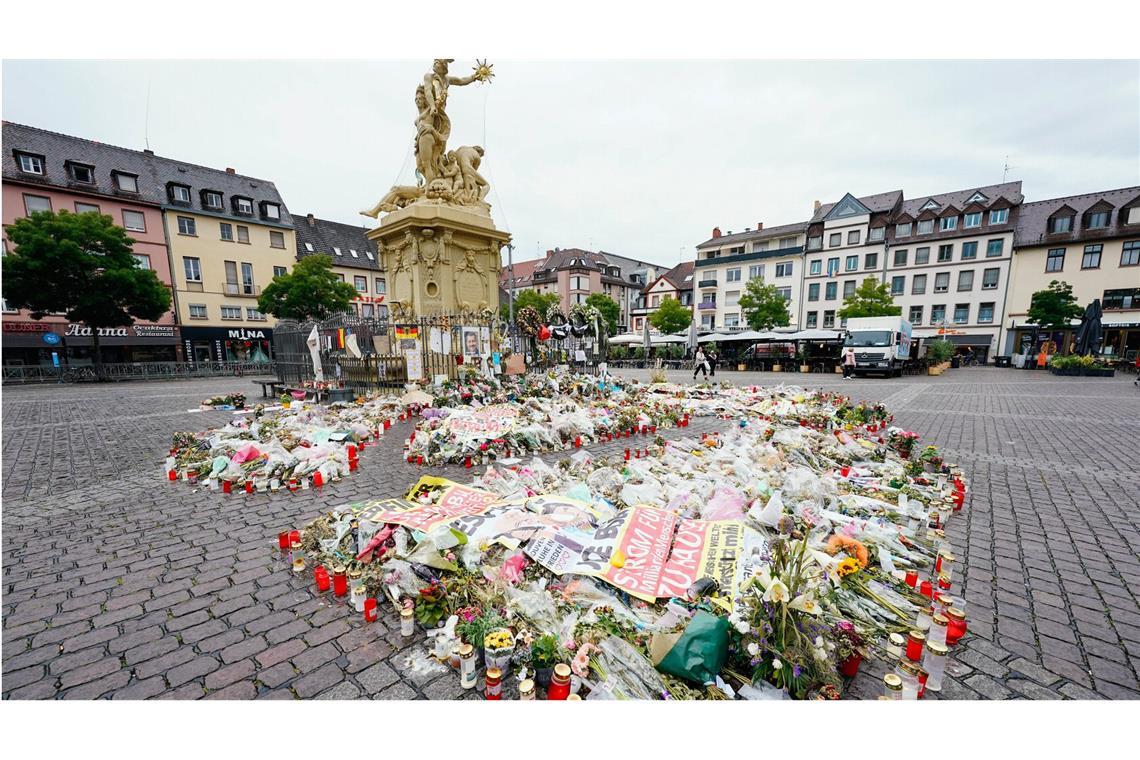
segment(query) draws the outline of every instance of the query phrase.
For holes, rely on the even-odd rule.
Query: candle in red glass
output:
[[[172,469],[168,471],[168,477],[170,481],[177,481],[178,477],[175,470]]]
[[[377,603],[376,598],[365,598],[364,605],[364,618],[366,622],[375,622],[377,619]]]
[[[933,584],[929,581],[923,581],[920,586],[920,593],[928,598],[932,598],[933,590]]]
[[[630,458],[630,450],[631,449],[627,448],[624,451],[624,460],[629,462]]]
[[[566,700],[570,692],[570,667],[563,663],[560,663],[555,666],[550,685],[547,690],[547,700]]]
[[[925,669],[919,668],[919,674],[918,676],[919,686],[917,698],[922,699],[926,689],[926,685],[930,674]]]
[[[290,543],[299,542],[301,539],[300,530],[292,530],[289,534]]]
[[[354,460],[357,456],[357,450],[355,445],[350,444],[346,447],[347,449],[347,455],[349,460]]]
[[[471,457],[466,457],[465,462],[465,467],[469,469],[472,468],[472,462]]]
[[[279,534],[279,548],[283,551],[287,550],[291,547],[290,535],[289,531],[284,531]]]
[[[232,482],[227,480],[222,481],[223,492],[227,494],[232,493]]]
[[[909,631],[907,642],[906,651],[906,658],[917,663],[922,657],[925,644],[925,635],[920,631]]]
[[[963,610],[952,608],[945,613],[949,620],[947,635],[947,645],[953,645],[964,636],[967,631],[967,624]]]
[[[574,443],[575,448],[580,448],[581,446],[581,438],[580,436],[576,436]]]
[[[916,570],[907,570],[905,577],[905,583],[913,589],[916,585],[918,581],[918,575]]]
[[[330,579],[327,572],[323,566],[318,566],[315,571],[314,575],[316,584],[319,592],[323,593],[328,591],[330,587]]]
[[[342,597],[346,595],[348,586],[346,571],[343,566],[335,566],[333,569],[333,588],[335,596]]]
[[[951,589],[951,577],[947,574],[940,574],[938,582],[938,588],[945,590]]]
[[[320,470],[319,470],[314,473],[313,478],[313,484],[318,487],[323,486],[324,482],[323,476]]]
[[[418,455],[416,458],[416,464],[422,466],[424,462],[423,457],[422,455]]]
[[[248,495],[253,493],[253,486],[252,481],[246,481],[245,486],[245,491]]]

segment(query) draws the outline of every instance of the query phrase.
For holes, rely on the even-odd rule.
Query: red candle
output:
[[[364,618],[366,622],[375,622],[377,619],[377,603],[376,598],[365,598],[364,605]]]
[[[279,548],[283,551],[287,550],[291,547],[290,535],[289,531],[284,531],[279,534]]]
[[[905,583],[913,589],[916,585],[918,581],[918,575],[916,570],[907,570],[905,577]]]
[[[917,697],[919,699],[923,698],[925,692],[929,674],[926,670],[920,668],[918,677],[919,687]]]
[[[254,490],[253,487],[252,481],[245,481],[245,492],[248,494],[252,494]]]
[[[472,468],[472,461],[471,457],[466,457],[465,462],[465,467],[469,469]]]
[[[576,436],[574,443],[575,448],[580,448],[581,446],[581,438],[580,436]]]
[[[964,636],[967,631],[967,624],[964,613],[960,609],[952,608],[946,612],[949,622],[947,632],[947,645],[953,645]]]
[[[624,460],[629,462],[630,458],[630,450],[631,449],[627,448],[624,451]]]
[[[347,451],[348,459],[351,461],[357,458],[358,455],[356,446],[350,443],[347,447]]]
[[[847,466],[842,467],[840,472],[841,476],[845,478],[849,476],[850,472],[850,468],[851,467]]]
[[[422,466],[424,462],[423,457],[422,455],[417,455],[416,460],[416,464]]]
[[[547,690],[546,700],[554,700],[566,700],[570,692],[570,667],[563,663],[560,663],[555,666],[550,685]]]
[[[323,593],[328,591],[330,587],[330,579],[326,571],[323,566],[318,566],[315,571],[315,581],[319,592]]]
[[[290,544],[296,542],[300,542],[301,538],[299,530],[291,530],[289,536]]]
[[[313,478],[313,482],[314,486],[318,487],[323,486],[324,482],[323,476],[320,470],[319,470],[314,473]]]
[[[358,459],[350,459],[348,465],[349,463],[349,471],[351,472],[356,470],[358,466]]]
[[[227,480],[222,481],[223,492],[227,494],[232,493],[232,482]]]
[[[172,469],[168,471],[168,479],[173,482],[177,481],[178,477],[175,470]]]
[[[917,663],[922,657],[925,644],[925,635],[920,631],[909,631],[906,649],[906,658]]]
[[[939,576],[938,584],[938,588],[945,590],[951,589],[951,581],[949,575],[943,574]]]
[[[342,597],[347,594],[347,576],[344,567],[338,566],[333,568],[333,588],[335,596]]]
[[[932,598],[933,594],[933,587],[931,581],[923,581],[920,586],[920,594],[929,598]]]

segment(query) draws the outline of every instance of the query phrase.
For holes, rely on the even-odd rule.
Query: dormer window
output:
[[[203,207],[210,210],[219,211],[223,210],[223,196],[220,192],[209,190],[202,191],[202,203]]]
[[[15,154],[21,172],[43,176],[45,173],[45,156],[19,152]]]
[[[116,189],[123,192],[132,193],[139,193],[138,188],[137,175],[123,172],[113,171],[112,176]]]
[[[1072,228],[1073,216],[1060,216],[1049,219],[1048,234],[1059,234],[1071,232]]]
[[[1086,229],[1102,229],[1108,227],[1111,212],[1105,211],[1098,211],[1087,214],[1087,221],[1085,225]]]
[[[94,166],[83,164],[68,161],[67,164],[68,173],[72,181],[84,184],[95,184]]]
[[[368,259],[374,262],[375,258],[374,256],[370,250],[366,250],[365,253]]]
[[[979,191],[974,193],[967,201],[967,203],[984,203],[989,199]]]
[[[280,207],[277,203],[262,202],[262,215],[264,218],[276,221],[280,219]]]
[[[170,199],[173,203],[184,205],[189,205],[191,200],[190,191],[189,187],[185,185],[172,183],[167,185]]]
[[[1008,220],[1009,208],[1003,208],[1001,209],[995,209],[990,211],[989,216],[989,224],[992,225],[1005,224]]]
[[[234,213],[244,216],[253,216],[253,202],[251,198],[236,196],[232,200]]]

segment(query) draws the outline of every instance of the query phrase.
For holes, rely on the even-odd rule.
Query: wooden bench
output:
[[[262,394],[262,398],[267,398],[276,397],[280,393],[279,389],[285,385],[277,380],[253,380],[252,383],[261,386]]]

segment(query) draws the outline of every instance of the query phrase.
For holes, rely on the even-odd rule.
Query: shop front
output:
[[[28,320],[4,321],[2,345],[3,364],[7,366],[35,366],[48,367],[63,364],[78,366],[94,364],[93,341],[93,328],[75,323]],[[99,328],[100,352],[105,363],[178,362],[179,336],[177,326],[138,324],[126,327]]]
[[[272,358],[272,328],[227,328],[205,327],[183,327],[181,331],[183,349],[188,362],[228,362],[269,363]]]

